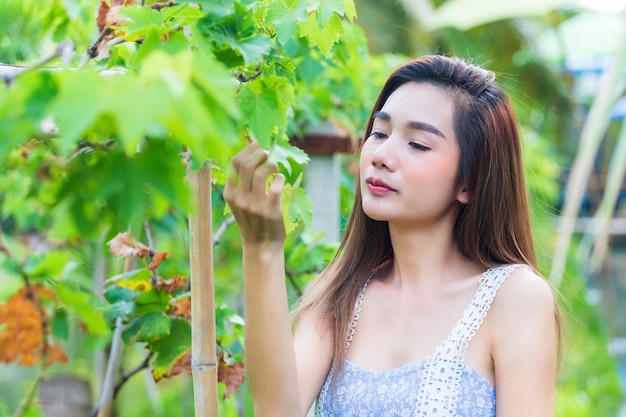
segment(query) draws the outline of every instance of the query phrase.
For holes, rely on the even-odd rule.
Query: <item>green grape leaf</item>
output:
[[[291,174],[291,166],[288,160],[291,160],[300,165],[309,162],[310,158],[302,149],[292,146],[286,142],[277,140],[272,143],[269,152],[269,160],[279,165],[281,165],[286,169],[289,174]]]
[[[243,360],[244,326],[244,319],[231,308],[223,304],[215,308],[216,320],[216,338],[217,342],[222,349],[228,352],[229,356],[236,361]]]
[[[175,26],[179,27],[191,25],[196,23],[205,16],[205,15],[200,9],[189,4],[179,4],[172,7],[162,9],[161,13],[165,22],[171,26]]]
[[[326,22],[336,15],[343,16],[345,13],[345,0],[317,0],[313,5],[316,10],[317,14],[317,19],[320,26],[324,26]]]
[[[254,93],[249,84],[245,84],[239,95],[240,104],[242,113],[247,115],[248,127],[261,146],[266,149],[269,148],[270,142],[275,126],[283,127],[286,123],[286,115],[282,108],[279,98],[278,93],[275,89],[265,89],[259,93]]]
[[[168,33],[169,29],[164,26],[163,18],[164,16],[158,11],[151,8],[137,5],[138,6],[127,6],[120,9],[120,13],[128,19],[124,22],[120,28],[125,34],[125,38],[136,39],[152,32],[161,35]]]
[[[149,312],[149,313],[138,316],[131,321],[122,332],[122,338],[125,343],[130,343],[130,342],[134,336],[137,342],[150,342],[161,339],[169,335],[170,333],[172,318],[159,312]]]
[[[344,5],[345,15],[352,23],[357,17],[357,12],[354,0],[344,0]]]
[[[300,36],[309,38],[322,52],[327,57],[329,56],[330,50],[344,32],[340,17],[335,13],[321,28],[319,24],[315,13],[311,13],[308,17],[306,21],[301,24],[300,29]]]
[[[75,147],[77,141],[95,122],[101,110],[102,100],[106,85],[101,76],[93,72],[86,70],[82,71],[59,71],[54,73],[59,77],[59,93],[50,105],[49,110],[59,129],[59,136],[56,142],[60,154],[65,154]]]
[[[286,79],[290,84],[295,86],[297,80],[296,75],[296,67],[294,63],[290,58],[286,57],[272,57],[272,63],[276,76]]]
[[[138,292],[122,286],[113,285],[106,288],[103,293],[104,296],[107,301],[112,304],[119,302],[130,302],[135,300],[140,293]]]
[[[84,323],[88,332],[94,335],[104,335],[108,333],[109,329],[108,325],[100,313],[101,308],[98,308],[101,303],[94,294],[76,289],[68,285],[60,285],[55,289],[60,301],[65,307],[75,311]]]
[[[247,65],[254,63],[264,55],[268,53],[273,44],[272,40],[268,37],[264,35],[258,35],[244,39],[243,39],[236,45],[236,49],[240,51]]]
[[[305,226],[312,224],[313,214],[313,206],[312,202],[304,189],[298,186],[302,177],[292,186],[285,186],[282,196],[282,205],[284,214],[285,230],[287,234],[293,233],[299,225]]]
[[[296,2],[293,8],[290,8],[283,0],[279,0],[269,4],[268,11],[266,18],[267,25],[273,25],[278,42],[284,45],[292,38],[292,30],[295,23],[305,21],[307,16],[306,9],[306,3],[303,1]]]
[[[224,17],[227,15],[232,13],[234,4],[234,0],[178,0],[177,3],[191,3],[200,5],[204,14],[212,16],[219,19]]]
[[[171,299],[171,295],[165,291],[161,291],[154,288],[149,289],[151,290],[141,292],[135,300],[137,307],[137,314],[143,314],[155,312],[162,313],[168,310]]]
[[[104,296],[110,304],[105,310],[105,316],[110,320],[120,317],[125,317],[136,312],[136,305],[135,300],[139,293],[128,288],[114,285],[106,288],[104,292]]]
[[[168,336],[149,342],[149,349],[156,354],[153,365],[153,377],[157,381],[167,375],[175,364],[190,351],[191,343],[191,329],[190,325],[186,320],[174,319],[171,322],[171,328]]]

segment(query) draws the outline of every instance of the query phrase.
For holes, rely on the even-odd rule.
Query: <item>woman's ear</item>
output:
[[[464,186],[463,188],[461,188],[457,194],[456,199],[456,200],[462,204],[467,204],[469,201],[469,194]]]

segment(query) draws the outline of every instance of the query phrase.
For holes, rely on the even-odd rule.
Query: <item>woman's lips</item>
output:
[[[396,190],[387,184],[383,181],[376,178],[370,177],[366,179],[366,183],[369,191],[373,194],[383,194],[391,192],[395,192]]]

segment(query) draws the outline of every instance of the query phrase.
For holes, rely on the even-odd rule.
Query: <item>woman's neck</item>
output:
[[[389,224],[390,235],[394,253],[393,268],[390,278],[399,285],[424,286],[435,285],[460,279],[482,273],[484,268],[461,254],[454,239],[451,225],[440,225],[428,228],[410,228]]]

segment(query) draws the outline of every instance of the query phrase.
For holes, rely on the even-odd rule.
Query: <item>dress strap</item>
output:
[[[461,316],[450,332],[447,337],[437,349],[434,355],[439,357],[460,362],[464,362],[466,352],[470,342],[482,324],[502,284],[520,264],[513,264],[511,265],[503,265],[489,269],[483,273],[480,279],[478,288],[470,303],[466,307]]]
[[[380,268],[380,266],[371,272],[360,290],[355,303],[353,311],[353,314],[348,327],[344,349],[344,352],[348,350],[353,339],[358,319],[359,320],[362,307],[363,300],[363,296],[367,287],[369,283],[372,278]]]
[[[416,406],[420,411],[417,415],[425,417],[455,417],[461,380],[461,375],[465,366],[464,361],[467,348],[470,342],[482,324],[501,285],[519,265],[503,265],[485,271],[481,277],[477,291],[446,339],[424,363],[424,369],[420,384]]]

